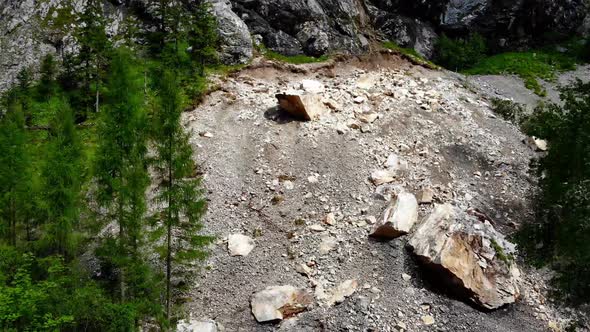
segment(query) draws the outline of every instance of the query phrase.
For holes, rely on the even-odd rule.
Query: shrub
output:
[[[521,124],[522,120],[526,115],[526,110],[524,105],[516,103],[512,101],[503,99],[496,98],[491,101],[494,112],[499,115],[504,119],[513,123],[517,125]]]
[[[475,65],[485,57],[487,49],[485,39],[480,35],[476,33],[464,39],[452,39],[443,34],[439,39],[436,48],[436,63],[448,69],[458,71],[467,69]]]

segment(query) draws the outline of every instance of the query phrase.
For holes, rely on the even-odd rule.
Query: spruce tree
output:
[[[113,258],[121,265],[120,285],[121,298],[126,299],[126,290],[125,279],[126,271],[133,261],[140,260],[138,249],[140,244],[145,208],[145,192],[149,182],[145,159],[146,149],[145,120],[142,97],[142,88],[141,79],[135,69],[133,58],[127,50],[122,49],[116,51],[113,59],[110,77],[108,82],[106,100],[108,105],[101,113],[101,120],[98,132],[100,142],[97,149],[95,165],[95,176],[97,184],[97,196],[99,204],[110,212],[110,219],[115,220],[119,227],[118,244],[120,257]]]
[[[7,111],[0,120],[0,218],[2,221],[2,237],[7,244],[14,246],[17,244],[17,229],[19,225],[25,223],[26,216],[25,214],[27,202],[29,200],[31,179],[30,166],[30,160],[27,146],[25,128],[25,121],[21,106],[17,100],[13,100],[10,105]]]
[[[184,265],[206,257],[204,246],[211,242],[211,238],[199,234],[203,226],[200,220],[206,208],[206,204],[200,184],[200,179],[192,177],[195,167],[192,157],[193,152],[188,140],[188,136],[183,130],[180,120],[183,104],[176,75],[166,69],[160,77],[160,82],[158,86],[158,100],[157,109],[154,115],[155,141],[157,155],[155,164],[161,178],[158,199],[162,206],[161,219],[159,230],[165,234],[165,244],[161,251],[165,258],[166,274],[166,316],[170,318],[171,304],[171,279],[173,270],[180,265]]]
[[[60,108],[51,124],[49,142],[47,148],[47,159],[42,169],[43,185],[43,196],[46,208],[47,224],[45,235],[51,247],[51,252],[56,252],[67,259],[72,257],[75,244],[74,239],[75,229],[79,216],[82,163],[82,147],[77,134],[72,113],[66,102],[59,102]]]

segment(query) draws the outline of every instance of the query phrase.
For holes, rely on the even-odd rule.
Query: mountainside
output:
[[[221,60],[226,63],[247,63],[252,56],[254,44],[261,43],[270,50],[287,55],[304,54],[316,56],[337,52],[353,53],[357,54],[368,51],[375,41],[391,40],[403,47],[410,47],[426,57],[433,56],[435,39],[442,33],[460,36],[477,31],[488,38],[492,46],[499,49],[509,49],[532,44],[549,37],[554,38],[588,33],[590,26],[587,0],[561,0],[477,1],[455,0],[451,1],[315,0],[304,1],[266,0],[208,0],[217,19],[221,40]],[[0,44],[3,51],[0,55],[0,90],[5,90],[21,68],[37,64],[43,55],[50,52],[60,53],[74,47],[70,33],[74,25],[71,14],[82,10],[86,1],[32,0],[7,0],[0,4]],[[144,28],[150,28],[150,0],[114,1],[104,2],[104,11],[109,23],[111,36],[124,35],[127,17],[138,18]]]

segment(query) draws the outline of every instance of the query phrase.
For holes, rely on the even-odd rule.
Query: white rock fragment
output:
[[[358,281],[354,279],[350,279],[352,280],[347,280],[341,283],[337,287],[327,292],[329,293],[327,303],[330,306],[344,302],[345,299],[353,294],[357,290],[358,286]]]
[[[240,234],[233,234],[228,237],[228,250],[231,256],[246,256],[255,248],[255,243],[253,239],[247,236]]]
[[[316,232],[322,232],[326,230],[324,227],[318,224],[315,224],[308,227],[308,228],[313,231]]]
[[[321,93],[325,91],[324,85],[320,82],[316,80],[315,80],[306,79],[301,81],[300,85],[300,89],[310,93]]]
[[[382,184],[389,183],[394,181],[396,176],[394,172],[387,170],[376,170],[371,173],[370,178],[373,183],[374,184],[378,186]]]
[[[270,286],[263,290],[254,294],[251,299],[251,309],[254,316],[259,323],[280,320],[297,314],[307,309],[308,306],[312,304],[313,299],[310,293],[303,289],[299,289],[289,285],[283,286]]]
[[[433,325],[435,322],[434,318],[430,315],[423,315],[421,318],[424,325],[429,326],[429,325]]]
[[[178,321],[176,329],[177,332],[218,332],[219,330],[216,322],[212,320],[196,320],[191,319],[187,320],[182,320]]]
[[[403,192],[396,196],[398,197],[389,206],[386,210],[382,221],[374,226],[371,236],[384,239],[392,239],[409,233],[417,220],[418,214],[418,204],[416,199],[412,193]]]
[[[534,137],[529,137],[526,141],[529,147],[535,151],[543,151],[541,152],[547,151],[548,147],[548,144],[546,140],[540,139],[533,136]]]

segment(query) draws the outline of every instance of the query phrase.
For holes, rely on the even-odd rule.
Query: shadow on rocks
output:
[[[264,112],[264,117],[269,120],[276,122],[278,124],[285,124],[297,121],[301,121],[300,120],[294,117],[287,112],[283,110],[280,107],[276,106],[268,109]]]

